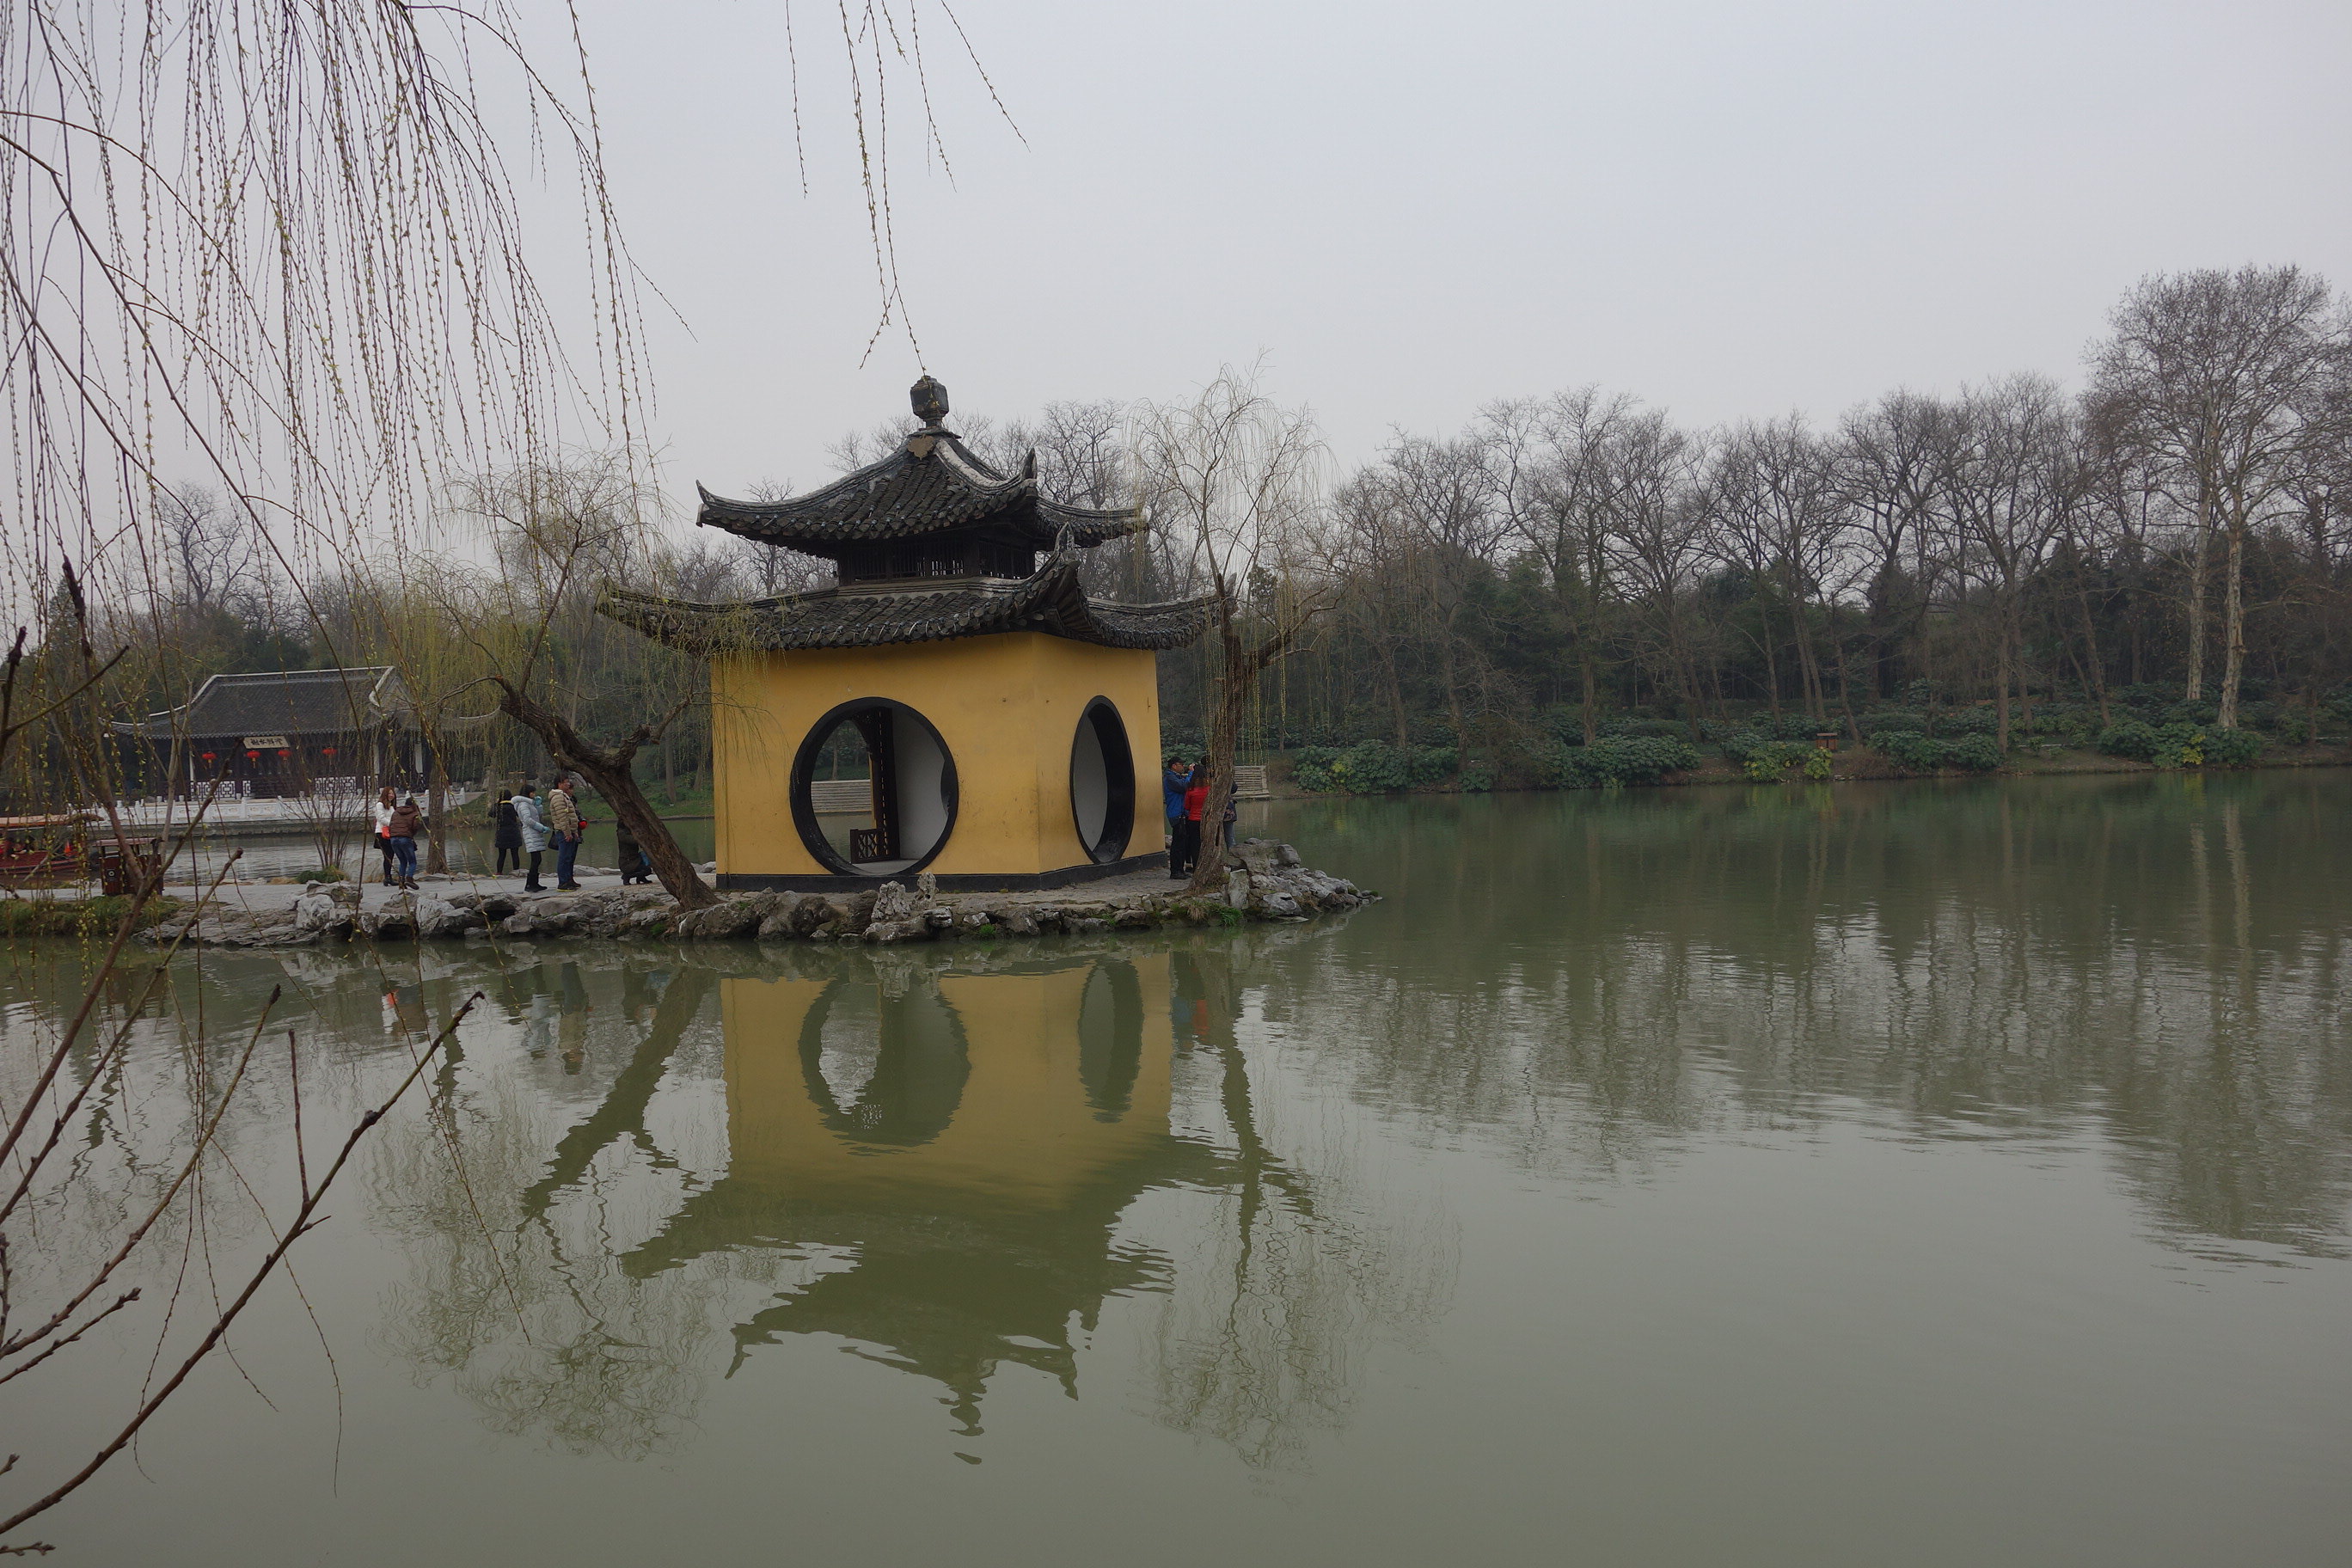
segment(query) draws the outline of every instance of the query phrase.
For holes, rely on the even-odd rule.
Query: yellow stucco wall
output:
[[[877,1147],[828,1127],[809,1090],[800,1051],[803,1026],[830,981],[730,977],[720,982],[731,1179],[785,1190],[810,1201],[908,1203],[919,1198],[936,1206],[1051,1208],[1069,1203],[1106,1173],[1147,1159],[1169,1139],[1172,1036],[1169,1016],[1170,960],[1165,953],[1139,952],[1131,960],[1142,997],[1139,1069],[1125,1111],[1108,1118],[1088,1102],[1080,1069],[1082,1004],[1096,965],[1081,964],[1051,973],[941,975],[939,992],[962,1025],[971,1072],[947,1126],[929,1142],[908,1147]]]
[[[1087,864],[1069,801],[1071,745],[1087,703],[1098,695],[1114,703],[1126,727],[1137,774],[1134,826],[1125,854],[1146,855],[1165,847],[1158,784],[1160,742],[1155,656],[1150,651],[1111,649],[1040,633],[1015,633],[925,644],[734,656],[715,661],[712,671],[717,863],[720,875],[837,875],[806,851],[793,825],[788,792],[793,756],[817,719],[843,702],[867,698],[896,700],[920,713],[937,729],[951,754],[958,779],[959,810],[948,844],[926,869],[939,874],[1028,875]]]

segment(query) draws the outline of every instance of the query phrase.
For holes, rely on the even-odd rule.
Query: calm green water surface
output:
[[[240,1045],[278,984],[314,1144],[339,1134],[463,996],[487,993],[446,1064],[373,1137],[289,1287],[276,1287],[140,1447],[47,1527],[65,1563],[498,1564],[2342,1563],[2352,1540],[2352,1068],[2343,991],[2351,778],[2271,774],[1346,802],[1276,807],[1263,825],[1390,899],[1344,920],[1209,933],[881,952],[647,946],[218,954],[180,965],[131,1063],[76,1125],[78,1177],[39,1216],[47,1267],[91,1253],[187,1123],[190,1075]],[[258,1065],[196,1228],[159,1251],[152,1289],[250,1255],[257,1236],[247,1189],[286,1203],[295,1080],[278,1047]],[[148,1367],[154,1320],[124,1319],[62,1378],[0,1389],[26,1493],[127,1405]],[[12,952],[0,1058],[18,1079],[72,988],[73,949]]]

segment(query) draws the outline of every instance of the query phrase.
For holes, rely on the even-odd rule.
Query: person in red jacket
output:
[[[1196,870],[1203,842],[1203,817],[1209,789],[1209,763],[1205,756],[1195,763],[1184,798],[1185,817],[1182,833],[1185,858],[1184,871],[1189,874]]]

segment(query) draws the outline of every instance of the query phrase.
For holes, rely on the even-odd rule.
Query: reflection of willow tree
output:
[[[614,1148],[635,1152],[646,1171],[676,1169],[646,1128],[646,1108],[710,994],[709,973],[688,967],[667,978],[634,971],[593,977],[617,982],[623,998],[594,1040],[626,1051],[592,1112],[556,1141],[551,1162],[542,1093],[512,1075],[480,1070],[446,1089],[436,1110],[450,1137],[420,1131],[389,1149],[378,1183],[383,1209],[404,1219],[415,1238],[419,1279],[390,1293],[385,1336],[417,1366],[450,1373],[499,1432],[539,1433],[563,1449],[636,1458],[667,1447],[700,1402],[706,1379],[698,1363],[721,1280],[681,1280],[648,1292],[614,1279],[604,1241],[613,1197],[633,1180],[633,1168],[599,1169]],[[588,1038],[585,981],[537,966],[509,972],[501,989],[509,1016],[527,1040],[534,1011],[554,1010],[562,1035]],[[583,1199],[572,1215],[555,1214],[555,1198],[569,1190]]]
[[[1414,1329],[1436,1316],[1452,1284],[1452,1249],[1440,1225],[1366,1224],[1336,1150],[1318,1151],[1313,1179],[1273,1148],[1236,1026],[1245,1009],[1243,980],[1254,943],[1244,937],[1178,955],[1176,997],[1199,1062],[1198,1101],[1216,1120],[1230,1150],[1211,1198],[1213,1221],[1200,1231],[1201,1266],[1175,1278],[1156,1335],[1160,1417],[1181,1430],[1225,1442],[1255,1468],[1298,1468],[1311,1436],[1342,1426],[1352,1410],[1356,1364],[1369,1332]]]
[[[525,1041],[524,1065],[504,1072],[477,1056],[442,1109],[464,1121],[460,1162],[421,1135],[402,1147],[379,1186],[416,1226],[418,1277],[391,1301],[394,1343],[420,1367],[448,1372],[498,1429],[632,1458],[661,1449],[690,1417],[712,1383],[791,1335],[817,1335],[940,1384],[961,1433],[978,1433],[985,1390],[1003,1366],[1034,1370],[1077,1394],[1080,1351],[1111,1300],[1172,1292],[1183,1313],[1213,1294],[1228,1300],[1221,1340],[1174,1342],[1165,1380],[1189,1388],[1175,1420],[1272,1463],[1346,1410],[1350,1338],[1411,1307],[1370,1223],[1332,1218],[1300,1161],[1272,1151],[1226,1012],[1201,1061],[1220,1064],[1213,1084],[1184,1075],[1185,1122],[1220,1121],[1216,1138],[1173,1130],[1169,953],[1131,949],[1104,960],[964,954],[930,965],[894,953],[719,957],[753,970],[718,983],[690,958],[655,998],[636,972],[587,970],[573,999],[550,966],[511,972],[502,1003]],[[1189,1281],[1134,1221],[1138,1201],[1157,1193],[1185,1205],[1213,1197],[1214,1272]],[[576,1079],[529,1054],[533,1014],[591,1003],[584,1071]],[[681,1068],[679,1046],[709,1025],[714,990],[723,1020],[724,1076]],[[677,1149],[680,1128],[713,1124],[708,1094],[724,1087],[727,1152]],[[560,1117],[520,1075],[590,1091]],[[1231,982],[1217,979],[1217,1007],[1238,1001]]]
[[[1578,1172],[1658,1157],[1681,1134],[1708,1124],[1768,1127],[1829,1121],[1832,1096],[1927,1130],[1962,1120],[1993,1134],[2037,1133],[2081,1119],[2105,1130],[2124,1175],[2167,1233],[2339,1250],[2352,1184],[2352,1072],[2331,1047],[2347,1020],[2339,984],[2352,945],[2331,917],[2352,861],[2333,828],[2332,786],[2306,778],[2260,774],[1876,790],[1664,792],[1651,797],[1470,801],[1380,824],[1382,855],[1405,862],[1418,907],[1411,942],[1338,950],[1339,962],[1296,965],[1271,993],[1294,1027],[1363,1040],[1349,1055],[1355,1093],[1510,1142],[1531,1160]],[[1328,824],[1336,839],[1355,831],[1343,805]]]

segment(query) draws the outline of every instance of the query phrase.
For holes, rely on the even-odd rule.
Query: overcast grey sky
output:
[[[2351,286],[2352,5],[2334,3],[1735,4],[1730,0],[1346,5],[1312,0],[1123,5],[966,0],[958,9],[1026,144],[998,118],[937,8],[923,10],[932,87],[956,180],[925,165],[910,96],[892,100],[898,255],[925,360],[964,413],[1020,416],[1054,398],[1178,396],[1230,362],[1267,355],[1269,391],[1315,408],[1343,463],[1371,456],[1391,430],[1451,431],[1488,398],[1592,382],[1637,393],[1695,424],[1801,409],[1822,418],[1897,384],[1932,390],[2022,368],[2078,381],[2081,352],[2122,289],[2149,270],[2295,261]],[[795,10],[811,195],[798,186],[782,7],[771,0],[585,0],[583,16],[621,210],[640,264],[686,318],[691,335],[648,301],[668,491],[823,477],[828,441],[902,409],[916,355],[893,333],[860,365],[877,301],[830,6]]]

